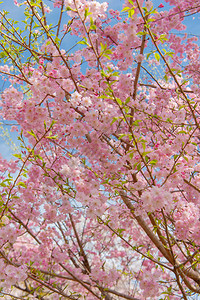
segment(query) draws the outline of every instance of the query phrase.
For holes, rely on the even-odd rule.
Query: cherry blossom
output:
[[[0,157],[0,284],[1,292],[13,297],[18,296],[24,299],[107,299],[189,299],[193,293],[199,295],[199,276],[200,213],[199,180],[200,176],[199,157],[199,101],[200,97],[199,80],[199,47],[197,37],[186,36],[184,19],[191,14],[199,14],[199,1],[182,1],[167,0],[156,7],[152,1],[134,0],[123,0],[122,12],[101,1],[72,0],[38,1],[26,0],[20,3],[15,2],[25,13],[25,21],[21,25],[22,31],[18,30],[15,22],[8,19],[6,14],[1,13],[1,59],[0,73],[5,86],[2,91],[0,115],[3,121],[11,123],[11,130],[18,135],[21,150],[11,160]]]

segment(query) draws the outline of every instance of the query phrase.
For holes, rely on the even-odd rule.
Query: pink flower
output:
[[[136,59],[138,63],[140,62],[141,63],[143,61],[144,57],[142,54],[138,54],[140,55],[137,55]]]
[[[17,0],[14,0],[14,4],[19,7],[19,2],[18,4]]]
[[[61,170],[61,174],[63,174],[65,176],[69,176],[71,173],[71,171],[68,165],[67,164],[63,165],[63,166]]]
[[[158,7],[159,8],[163,8],[165,6],[161,3]]]
[[[148,0],[146,3],[146,8],[149,10],[152,8],[153,4],[152,2]]]
[[[62,4],[63,3],[59,0],[55,0],[54,5],[54,7],[58,7],[59,8]]]
[[[49,7],[44,7],[44,11],[47,13],[50,13],[51,11]]]

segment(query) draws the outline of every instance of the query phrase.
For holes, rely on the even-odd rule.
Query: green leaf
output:
[[[168,78],[166,74],[164,77],[164,78],[166,82],[168,82]]]
[[[172,120],[169,118],[167,118],[166,121],[170,123],[172,123]]]
[[[146,21],[148,22],[152,22],[156,20],[154,19],[150,19],[150,18]]]
[[[89,48],[90,46],[85,36],[84,38],[85,39],[76,43],[78,44],[80,44],[87,45]]]
[[[135,120],[133,123],[134,126],[139,126],[139,122],[142,122],[142,120]]]
[[[152,53],[153,52],[151,52],[147,54],[147,60],[149,58]]]
[[[0,58],[4,58],[6,56],[5,52],[1,52],[0,54]]]
[[[117,103],[121,106],[122,104],[122,102],[120,98],[116,98]]]
[[[128,104],[130,101],[130,96],[125,100],[125,104]]]
[[[54,42],[55,40],[55,42],[58,46],[60,43],[60,39],[56,36]]]
[[[120,134],[118,138],[119,140],[125,136],[127,135],[125,134]]]
[[[125,105],[124,109],[126,114],[127,113],[129,112],[129,107],[126,107]],[[123,105],[124,106],[124,102]]]
[[[56,122],[56,120],[53,120],[50,126],[51,129]]]
[[[156,52],[157,53],[154,53],[155,58],[158,62],[160,59],[160,55]]]
[[[111,125],[119,119],[122,117],[114,117],[111,123]]]
[[[21,159],[22,157],[21,153],[19,154],[13,154],[13,156]]]
[[[142,8],[146,14],[148,11],[146,7],[142,7]],[[147,21],[148,21],[148,20],[147,19]]]
[[[54,139],[54,140],[58,138],[58,135],[51,136],[50,134],[50,136],[46,136],[47,139]]]
[[[130,10],[130,7],[124,7],[121,12],[125,12]]]
[[[110,56],[109,56],[106,54],[101,55],[109,59],[110,60],[111,59]]]
[[[158,160],[152,160],[148,163],[151,165],[156,165],[157,161]]]
[[[165,56],[168,56],[173,57],[174,53],[175,52],[168,52],[164,49],[162,49],[164,53]]]
[[[100,42],[101,49],[101,53],[102,52],[107,49],[107,44],[104,45],[104,44]]]
[[[132,17],[133,16],[135,12],[134,8],[131,8],[128,13],[128,15],[131,19]]]
[[[77,11],[71,8],[71,7],[67,6],[66,9],[66,11]]]
[[[144,31],[140,31],[136,34],[139,35],[146,35],[146,32]]]
[[[93,19],[92,18],[91,16],[90,19],[90,24],[93,25],[94,23]]]
[[[23,182],[19,182],[16,184],[25,188],[27,188],[26,184]]]
[[[90,26],[90,30],[96,30],[97,26],[96,28],[96,24],[95,26],[94,24]]]
[[[91,15],[93,13],[89,12],[89,8],[87,8],[86,7],[85,12],[84,16],[86,20],[87,16]]]
[[[34,132],[33,131],[32,129],[31,131],[27,131],[27,133],[29,133],[31,135],[37,140],[37,138]]]

